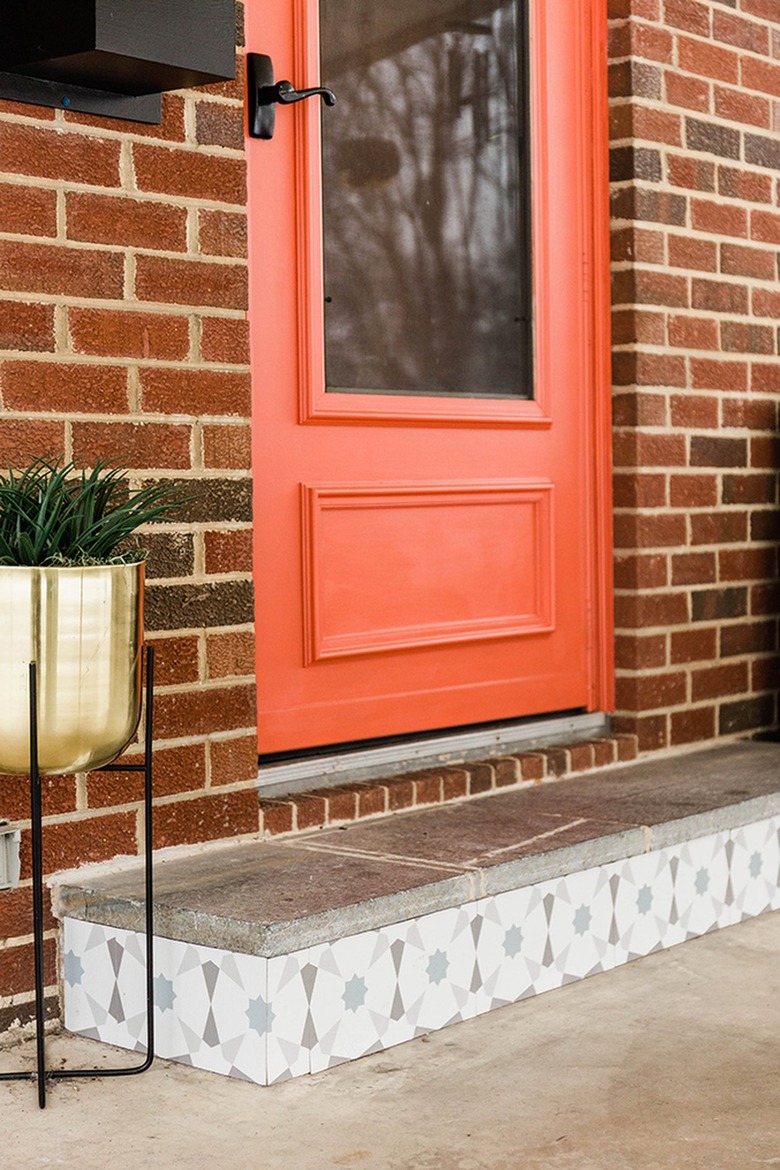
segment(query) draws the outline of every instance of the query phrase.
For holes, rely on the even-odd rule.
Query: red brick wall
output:
[[[89,465],[96,456],[120,457],[138,484],[162,478],[180,483],[191,501],[171,525],[148,533],[147,635],[157,648],[156,840],[159,847],[258,830],[251,568],[250,399],[246,305],[245,162],[243,152],[243,83],[240,69],[237,82],[165,96],[162,126],[146,126],[8,102],[0,103],[0,466],[19,465],[40,454],[59,454]],[[45,870],[138,851],[142,833],[141,790],[136,780],[120,775],[94,775],[53,779],[46,787]],[[32,976],[28,884],[0,895],[0,1025],[28,1013]],[[27,782],[0,778],[0,815],[28,824]],[[24,832],[23,879],[29,881],[29,840]]]
[[[611,73],[615,507],[618,730],[637,732],[644,751],[772,726],[777,717],[777,541],[778,395],[780,391],[778,356],[780,213],[780,9],[777,0],[609,0]]]

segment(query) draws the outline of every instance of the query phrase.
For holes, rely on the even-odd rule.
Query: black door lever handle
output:
[[[335,95],[330,89],[323,87],[316,87],[297,91],[289,81],[283,80],[275,84],[271,89],[276,96],[269,100],[285,104],[291,104],[312,96],[321,95],[324,103],[332,108],[336,101]]]
[[[337,99],[330,89],[320,87],[298,90],[287,79],[275,83],[272,59],[266,55],[249,53],[247,59],[248,113],[248,127],[250,137],[269,139],[273,137],[275,122],[275,109],[277,104],[289,105],[309,97],[320,95],[325,105],[333,106]]]

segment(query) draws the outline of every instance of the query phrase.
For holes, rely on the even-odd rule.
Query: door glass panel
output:
[[[522,0],[321,0],[322,83],[333,88],[339,100],[322,117],[326,384],[329,390],[470,397],[531,398],[531,273],[528,179],[526,24]]]

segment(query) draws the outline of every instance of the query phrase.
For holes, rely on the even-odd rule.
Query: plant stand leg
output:
[[[35,1010],[36,1030],[36,1072],[14,1072],[0,1074],[0,1081],[23,1080],[37,1081],[39,1106],[44,1109],[46,1102],[45,1076],[44,1017],[43,910],[42,831],[42,799],[40,774],[38,769],[37,734],[37,670],[35,662],[30,662],[28,671],[29,701],[30,791],[32,859],[31,863],[34,947]]]
[[[154,1058],[153,870],[153,839],[152,824],[153,780],[152,766],[153,718],[154,648],[147,645],[145,681],[146,698],[144,760],[143,764],[110,764],[98,771],[143,772],[145,780],[144,791],[145,829],[144,840],[146,919],[145,923],[147,1035],[146,1055],[142,1064],[121,1068],[61,1069],[47,1071],[45,1065],[45,1015],[43,871],[42,846],[42,785],[38,761],[37,680],[36,663],[30,663],[30,758],[32,869],[36,1028],[36,1072],[13,1072],[0,1074],[0,1081],[33,1080],[37,1082],[39,1108],[46,1108],[46,1080],[135,1075],[151,1068]]]
[[[44,930],[42,834],[42,784],[38,761],[37,696],[37,663],[31,662],[29,666],[30,726],[30,782],[31,804],[32,874],[36,1025],[36,1077],[39,1108],[45,1108],[46,1103],[44,1029],[45,1023]]]

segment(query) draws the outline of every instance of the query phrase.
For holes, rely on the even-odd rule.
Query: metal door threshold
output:
[[[609,735],[609,717],[602,712],[562,714],[497,726],[452,731],[384,745],[350,748],[325,754],[264,764],[259,767],[258,780],[262,797],[280,796],[317,787],[332,787],[343,783],[375,779],[384,775],[395,775],[441,765],[523,751],[558,743],[568,743]]]

